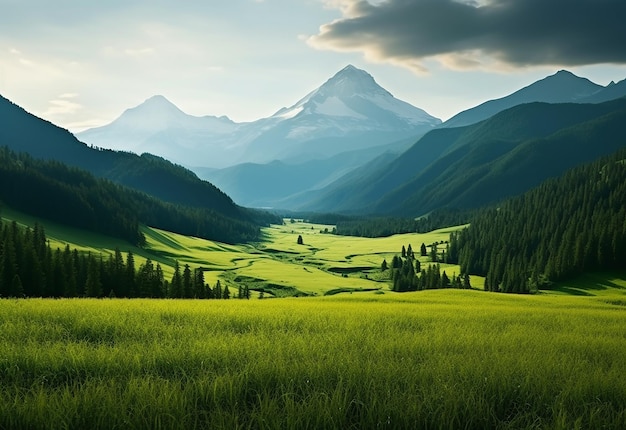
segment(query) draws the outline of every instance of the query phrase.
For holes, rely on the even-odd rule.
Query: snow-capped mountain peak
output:
[[[370,95],[386,95],[391,96],[391,94],[377,84],[372,76],[365,71],[357,68],[351,65],[348,65],[337,73],[318,89],[315,96],[326,96],[349,97],[357,95],[361,96]]]
[[[123,125],[131,125],[135,128],[152,130],[156,127],[160,129],[164,129],[181,121],[184,121],[187,115],[165,97],[161,95],[156,95],[149,98],[139,105],[135,107],[125,110],[112,124]]]
[[[350,118],[354,120],[370,121],[379,119],[383,116],[393,116],[407,124],[426,124],[434,126],[440,123],[438,119],[431,116],[424,111],[398,99],[379,85],[369,73],[352,65],[348,65],[337,73],[318,88],[310,93],[290,108],[283,108],[273,115],[273,118],[281,120],[310,115]]]
[[[154,96],[135,107],[127,110],[109,125],[79,133],[79,138],[97,146],[141,152],[152,152],[178,163],[195,166],[221,167],[242,162],[265,162],[275,160],[301,160],[332,156],[338,153],[377,147],[383,152],[386,145],[423,134],[442,122],[420,109],[395,98],[377,83],[370,74],[349,64],[291,107],[281,109],[270,117],[247,123],[235,123],[224,117],[199,117],[188,115],[162,96]]]

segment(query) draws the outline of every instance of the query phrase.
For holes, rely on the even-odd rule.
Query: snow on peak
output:
[[[171,102],[165,97],[161,95],[154,95],[146,100],[141,104],[131,110],[141,111],[148,114],[161,113],[167,113],[177,115],[185,115],[184,112]]]
[[[349,65],[338,72],[319,88],[318,94],[329,96],[346,97],[350,97],[356,95],[390,94],[376,83],[373,77],[368,73],[351,65]]]
[[[271,117],[282,121],[304,115],[315,114],[330,117],[340,117],[363,121],[379,120],[385,115],[390,115],[408,124],[438,124],[440,121],[422,110],[395,98],[386,90],[376,83],[373,77],[365,71],[357,68],[352,65],[348,65],[338,72],[317,89],[306,96],[290,108],[283,108]]]

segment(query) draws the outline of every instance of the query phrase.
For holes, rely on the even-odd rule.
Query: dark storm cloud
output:
[[[405,62],[415,67],[425,58],[450,56],[458,67],[478,66],[469,54],[473,53],[501,63],[512,65],[579,65],[603,63],[626,63],[626,0],[493,0],[489,1],[433,0],[388,0],[375,6],[365,1],[343,1],[344,18],[322,26],[320,33],[309,40],[317,48],[364,52],[369,57],[383,61]]]

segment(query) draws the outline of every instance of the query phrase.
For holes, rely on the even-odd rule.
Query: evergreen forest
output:
[[[67,166],[57,161],[38,160],[25,153],[17,154],[5,147],[0,149],[0,201],[13,208],[33,215],[75,227],[120,238],[141,246],[144,240],[138,226],[143,224],[177,233],[230,243],[251,241],[259,237],[259,222],[277,222],[278,218],[267,213],[242,209],[231,217],[211,209],[196,207],[188,207],[164,202],[146,194],[94,176],[83,170]]]
[[[0,297],[122,297],[224,299],[232,298],[228,286],[223,287],[219,281],[212,288],[205,282],[203,269],[197,268],[192,270],[187,263],[181,268],[177,261],[172,279],[167,281],[159,263],[153,263],[150,259],[136,268],[133,252],[128,252],[125,257],[118,248],[106,257],[101,254],[83,253],[69,247],[52,249],[46,237],[43,227],[37,224],[32,228],[22,228],[14,221],[10,223],[0,223]],[[238,298],[249,298],[249,291],[244,287],[238,294]]]
[[[486,209],[472,219],[471,225],[465,229],[451,235],[448,257],[449,262],[459,262],[462,272],[485,276],[485,290],[498,292],[527,293],[549,287],[552,282],[564,280],[586,272],[614,270],[626,271],[626,149],[622,149],[613,155],[589,164],[572,169],[562,176],[547,181],[536,188],[518,197],[506,201],[499,206]]]

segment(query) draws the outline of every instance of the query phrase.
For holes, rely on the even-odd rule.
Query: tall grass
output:
[[[461,428],[626,428],[626,381],[622,376],[626,355],[626,309],[595,298],[553,296],[511,297],[471,291],[430,291],[414,294],[368,294],[329,298],[235,301],[67,300],[0,300],[0,428]]]

